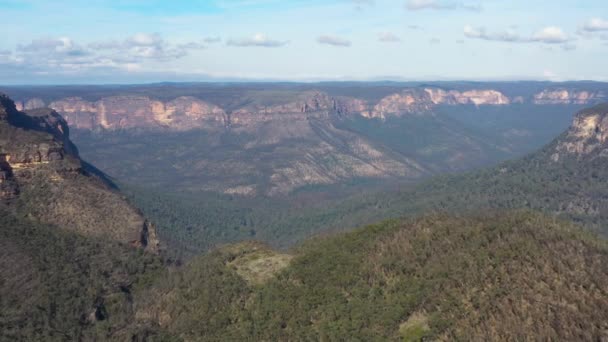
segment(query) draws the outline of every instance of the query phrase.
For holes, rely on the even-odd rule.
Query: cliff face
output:
[[[72,127],[90,130],[99,129],[113,130],[135,128],[170,128],[174,130],[183,130],[201,128],[218,124],[223,126],[225,119],[225,112],[218,107],[192,97],[180,97],[166,103],[141,96],[116,96],[101,99],[95,102],[86,101],[80,98],[68,98],[52,102],[48,105],[63,115]]]
[[[445,112],[464,113],[463,123],[470,112],[507,113],[529,110],[514,104],[555,105],[594,104],[603,98],[602,85],[568,85],[552,88],[497,84],[476,84],[472,86],[459,84],[454,86],[386,87],[318,86],[318,91],[301,85],[176,87],[99,90],[98,98],[93,101],[89,90],[53,91],[22,99],[19,108],[32,108],[46,104],[63,116],[71,128],[77,128],[82,150],[103,170],[122,180],[136,183],[150,175],[156,185],[181,183],[184,190],[201,190],[243,195],[283,195],[307,185],[340,183],[346,180],[362,178],[380,179],[393,178],[412,180],[438,172],[461,171],[518,153],[527,143],[536,144],[539,138],[515,121],[503,124],[514,127],[508,131],[496,126],[497,140],[478,134],[476,124],[472,130],[444,117]],[[59,149],[51,144],[36,147],[36,151],[19,159],[46,162],[44,156],[56,157],[72,146],[62,133],[68,126],[57,121],[55,131],[47,131],[64,144]],[[5,170],[1,173],[3,197],[16,196],[10,172]],[[57,116],[52,114],[28,109],[29,114],[42,113],[37,126]],[[582,149],[581,145],[571,144],[570,149]],[[173,183],[166,178],[180,179]]]
[[[461,92],[453,90],[448,91],[436,88],[425,88],[424,91],[429,95],[430,99],[433,104],[446,104],[453,105],[462,104],[485,105],[507,105],[511,103],[510,99],[499,91],[490,89],[477,90],[473,90]]]
[[[552,156],[553,161],[557,161],[561,158],[569,156],[574,156],[578,158],[587,157],[595,158],[596,157],[608,157],[608,144],[606,143],[608,139],[608,104],[603,104],[587,109],[583,110],[577,113],[570,128],[556,143],[555,152]]]
[[[599,103],[606,96],[602,91],[576,90],[566,88],[546,89],[531,95],[508,96],[496,89],[483,88],[459,91],[434,87],[422,87],[420,88],[406,88],[399,92],[387,95],[375,101],[365,100],[350,96],[332,96],[320,91],[301,91],[289,94],[258,91],[253,94],[237,95],[235,101],[238,105],[221,107],[193,96],[182,96],[166,102],[139,95],[124,95],[103,97],[97,101],[87,101],[79,97],[70,97],[54,100],[47,105],[64,116],[71,127],[86,130],[112,130],[135,129],[182,131],[197,129],[222,129],[237,126],[253,126],[279,120],[285,121],[305,119],[309,117],[325,117],[332,115],[385,119],[391,116],[416,115],[428,115],[436,105],[456,105],[495,106],[526,103],[540,105],[565,105],[570,104],[587,105]],[[30,98],[17,103],[17,110],[28,110],[47,106],[41,98]]]
[[[534,95],[533,102],[535,104],[579,104],[584,105],[597,103],[604,100],[607,96],[601,91],[570,90],[563,88],[558,89],[548,89]]]
[[[158,241],[153,227],[117,193],[112,190],[100,179],[87,173],[81,162],[76,148],[69,139],[69,132],[67,122],[53,110],[45,109],[31,111],[27,114],[17,110],[15,104],[4,95],[0,95],[0,199],[1,205],[19,214],[89,236],[117,240],[156,251],[158,247]]]
[[[164,102],[140,96],[120,96],[104,98],[95,102],[89,102],[79,98],[67,98],[50,103],[49,106],[62,114],[72,127],[89,130],[102,129],[111,130],[135,128],[165,129],[181,131],[192,129],[210,129],[233,126],[250,126],[278,120],[285,121],[304,119],[312,117],[327,117],[331,114],[346,115],[358,115],[368,118],[385,118],[390,115],[398,116],[416,113],[427,113],[436,105],[443,104],[454,105],[463,104],[486,105],[500,105],[509,104],[510,100],[500,92],[493,90],[475,90],[464,92],[428,88],[426,89],[407,89],[402,92],[387,96],[375,104],[351,97],[331,97],[325,93],[317,91],[302,92],[292,101],[276,104],[268,104],[263,101],[243,105],[231,111],[226,111],[217,106],[193,97],[180,97],[172,101]],[[24,104],[24,109],[32,106]],[[38,100],[31,103],[40,104]]]
[[[17,110],[19,111],[36,109],[45,107],[46,105],[44,101],[42,99],[38,98],[33,98],[25,101],[16,101],[15,104]]]

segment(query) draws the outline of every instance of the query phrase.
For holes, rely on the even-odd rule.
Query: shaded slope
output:
[[[96,171],[92,168],[82,164],[77,150],[69,137],[69,129],[64,119],[54,111],[47,109],[39,109],[26,114],[16,110],[13,102],[4,95],[0,95],[0,186],[0,205],[20,215],[27,216],[48,224],[53,224],[89,236],[101,238],[109,238],[156,251],[158,243],[154,229],[143,217],[140,212],[128,204],[124,198],[107,184],[104,177],[94,176]]]
[[[464,175],[439,178],[415,188],[413,191],[405,191],[389,199],[392,204],[385,207],[394,213],[414,212],[428,209],[465,210],[477,210],[485,208],[531,208],[556,214],[582,223],[604,234],[608,233],[605,227],[608,220],[608,204],[607,200],[608,188],[604,181],[608,175],[608,167],[606,137],[607,128],[608,106],[601,105],[577,112],[570,129],[539,151],[519,160],[508,162],[493,168]]]
[[[604,180],[608,177],[608,146],[606,140],[608,109],[604,104],[578,112],[571,127],[552,142],[536,152],[520,159],[506,162],[494,167],[459,175],[450,175],[435,177],[421,184],[387,191],[357,194],[341,202],[308,214],[305,218],[329,229],[352,227],[386,218],[420,214],[432,209],[457,213],[501,209],[530,209],[539,210],[573,220],[604,235],[608,234],[608,188]]]
[[[149,285],[163,267],[156,256],[101,239],[92,240],[56,227],[16,218],[7,212],[0,210],[0,318],[0,341],[30,341],[39,340],[52,341],[107,340],[124,339],[125,329],[133,319],[133,298],[139,290]]]

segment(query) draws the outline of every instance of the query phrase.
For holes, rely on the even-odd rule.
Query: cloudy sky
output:
[[[127,83],[170,81],[245,80],[281,80],[304,81],[331,80],[502,80],[525,79],[550,80],[608,80],[606,57],[608,50],[608,7],[605,0],[466,0],[184,0],[176,1],[154,0],[0,0],[3,38],[0,42],[0,84]]]

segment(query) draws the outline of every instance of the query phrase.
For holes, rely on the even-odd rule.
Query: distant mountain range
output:
[[[74,130],[73,136],[85,158],[121,182],[191,192],[210,191],[231,195],[254,196],[282,196],[310,187],[368,181],[412,182],[435,174],[463,171],[520,156],[541,146],[567,127],[571,113],[585,106],[601,102],[608,95],[608,84],[590,82],[554,84],[538,82],[473,83],[461,82],[441,82],[433,84],[367,83],[271,84],[166,84],[135,86],[100,86],[22,87],[6,89],[17,98],[17,108],[26,109],[48,106],[62,115]]]
[[[607,100],[608,86],[601,83],[587,85],[547,84],[545,88],[518,89],[519,83],[462,85],[446,83],[439,86],[427,85],[415,87],[383,86],[362,83],[358,86],[304,85],[267,85],[263,87],[254,84],[218,85],[161,85],[157,86],[87,87],[73,90],[69,87],[35,87],[25,91],[20,88],[7,90],[19,98],[16,104],[19,111],[47,107],[54,109],[64,116],[73,129],[102,130],[119,130],[137,128],[184,131],[194,129],[215,129],[219,126],[235,128],[254,125],[277,120],[289,120],[333,114],[385,119],[389,117],[425,113],[440,105],[483,105],[503,106],[512,104],[561,105],[571,104],[590,105]]]

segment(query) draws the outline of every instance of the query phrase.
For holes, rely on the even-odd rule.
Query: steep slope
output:
[[[608,177],[608,163],[606,159],[608,147],[606,139],[608,106],[604,104],[578,111],[569,129],[539,151],[520,159],[503,163],[495,167],[465,174],[437,177],[416,186],[388,192],[355,196],[334,207],[319,211],[308,219],[325,217],[328,226],[352,226],[362,222],[371,222],[383,218],[422,213],[428,210],[441,210],[456,212],[512,208],[529,208],[554,214],[580,223],[604,235],[608,234],[608,188],[604,180]]]
[[[567,127],[573,107],[553,107],[544,111],[531,107],[487,107],[462,106],[436,109],[431,114],[392,116],[384,120],[342,116],[332,112],[322,112],[266,114],[263,122],[233,122],[229,129],[213,130],[195,130],[184,132],[146,132],[124,131],[95,132],[77,131],[74,138],[84,156],[105,172],[126,183],[192,192],[209,191],[228,194],[274,196],[288,194],[303,187],[351,183],[367,180],[413,181],[438,173],[458,172],[494,163],[529,152],[548,142],[550,138]]]
[[[125,329],[134,318],[133,304],[138,292],[149,285],[154,278],[160,274],[162,267],[160,259],[152,253],[144,253],[131,247],[87,237],[52,226],[14,216],[0,208],[0,341],[81,341],[128,340]]]
[[[94,87],[38,87],[9,89],[18,95],[20,108],[29,109],[47,105],[60,113],[76,131],[74,137],[86,158],[120,181],[183,191],[210,191],[233,195],[258,196],[283,196],[299,189],[372,180],[405,181],[418,180],[436,173],[459,172],[494,163],[532,151],[562,129],[539,126],[532,130],[525,123],[538,120],[535,112],[551,108],[542,118],[559,123],[566,107],[600,102],[608,87],[602,83],[581,84],[443,82],[432,84],[405,83],[317,84],[172,84]],[[508,116],[526,105],[530,115],[521,126],[503,119],[495,130],[486,131],[487,125],[475,125],[489,121],[484,114],[497,112]]]
[[[571,128],[540,151],[520,160],[506,163],[495,168],[459,177],[450,177],[434,183],[429,183],[416,191],[417,195],[428,194],[427,199],[434,207],[453,208],[457,206],[471,208],[478,207],[510,208],[525,207],[547,211],[582,222],[603,233],[608,233],[605,228],[608,217],[608,203],[606,199],[608,189],[603,181],[608,174],[608,164],[606,160],[606,122],[608,115],[608,105],[599,105],[576,113]],[[461,198],[449,204],[446,196]]]
[[[138,136],[116,133],[78,139],[84,154],[122,181],[121,188],[131,194],[130,198],[157,226],[163,240],[177,246],[176,251],[187,255],[206,250],[211,246],[256,237],[276,247],[285,248],[319,231],[351,227],[406,213],[406,208],[418,208],[417,200],[424,204],[424,195],[418,194],[402,199],[394,192],[399,189],[411,189],[408,184],[420,179],[398,176],[370,179],[350,179],[344,165],[355,156],[365,156],[356,141],[370,144],[382,153],[380,160],[367,153],[368,158],[355,159],[356,165],[379,165],[375,172],[390,170],[383,161],[408,159],[424,167],[425,175],[466,170],[495,164],[509,157],[520,156],[544,145],[567,128],[578,106],[544,106],[514,105],[510,107],[479,108],[468,106],[439,108],[435,115],[392,117],[383,121],[358,118],[306,121],[289,126],[268,125],[268,129],[248,136],[223,135],[223,148],[208,136],[198,132],[159,135],[149,134]],[[265,189],[300,187],[284,195],[264,198]],[[282,135],[288,126],[303,134],[298,140],[291,140]],[[269,180],[268,174],[282,175]],[[247,143],[257,147],[247,149]],[[305,185],[321,181],[320,185]],[[329,163],[333,159],[343,163]],[[319,147],[319,139],[325,148]]]
[[[13,102],[4,95],[0,97],[0,341],[41,341],[124,340],[131,336],[125,329],[134,318],[133,303],[138,290],[149,285],[163,267],[158,251],[158,240],[153,226],[117,192],[113,190],[104,175],[80,160],[77,149],[70,140],[67,123],[55,111],[44,109],[33,110],[26,113],[17,111]]]
[[[151,251],[157,251],[158,243],[154,227],[118,193],[114,191],[100,178],[87,171],[80,159],[77,150],[69,139],[69,131],[66,121],[54,111],[42,109],[33,111],[27,114],[17,111],[13,102],[4,95],[0,95],[0,201],[2,206],[21,216],[26,216],[47,224],[52,224],[88,236],[119,241],[143,247]]]
[[[418,179],[430,173],[424,166],[408,156],[395,153],[384,146],[354,133],[337,128],[327,112],[315,112],[302,116],[280,119],[245,126],[233,123],[230,131],[193,131],[178,133],[152,133],[112,132],[103,134],[79,132],[76,137],[83,154],[103,170],[123,182],[189,192],[212,191],[227,194],[273,196],[285,195],[303,186],[333,184],[356,179],[375,178],[382,179],[401,178],[407,180]]]
[[[608,164],[605,157],[608,146],[605,140],[607,111],[605,104],[579,112],[572,121],[572,127],[552,142],[533,154],[489,168],[458,175],[437,176],[416,185],[393,184],[389,187],[364,184],[366,191],[346,192],[339,186],[315,193],[311,191],[308,195],[292,196],[290,200],[270,201],[249,200],[205,194],[165,194],[134,189],[133,200],[148,214],[160,221],[167,238],[186,246],[190,251],[205,250],[211,244],[244,239],[254,236],[275,246],[285,247],[316,233],[329,230],[341,230],[384,219],[420,214],[432,209],[458,213],[510,208],[539,210],[581,223],[587,228],[606,235],[608,223],[608,188],[603,180],[608,176]],[[214,210],[202,213],[199,208],[200,203]],[[324,193],[337,194],[342,193],[342,197],[330,197]],[[216,231],[212,227],[222,227]],[[176,226],[174,222],[183,223]]]
[[[339,236],[312,240],[295,250],[292,257],[285,257],[248,244],[222,249],[198,259],[184,269],[164,279],[138,307],[139,324],[151,331],[159,331],[188,340],[359,340],[372,341],[398,340],[417,341],[422,339],[453,340],[469,339],[478,340],[596,340],[607,337],[608,331],[608,245],[578,231],[567,224],[542,215],[524,212],[467,217],[432,215],[416,220],[391,221]],[[265,274],[261,281],[252,282],[251,274],[264,270],[243,265],[274,264],[272,276]]]
[[[117,130],[137,128],[147,130],[169,130],[180,131],[204,128],[211,129],[229,125],[234,122],[247,123],[271,120],[282,114],[292,114],[332,110],[344,116],[360,116],[366,118],[383,118],[424,113],[440,105],[453,106],[471,105],[480,106],[507,106],[515,104],[554,105],[593,105],[605,100],[608,89],[606,83],[590,82],[575,82],[558,84],[537,82],[498,82],[490,83],[468,82],[438,82],[423,84],[415,83],[368,83],[264,84],[168,84],[129,86],[47,87],[20,87],[6,89],[18,97],[17,106],[20,111],[49,106],[67,118],[71,127],[88,130]]]

